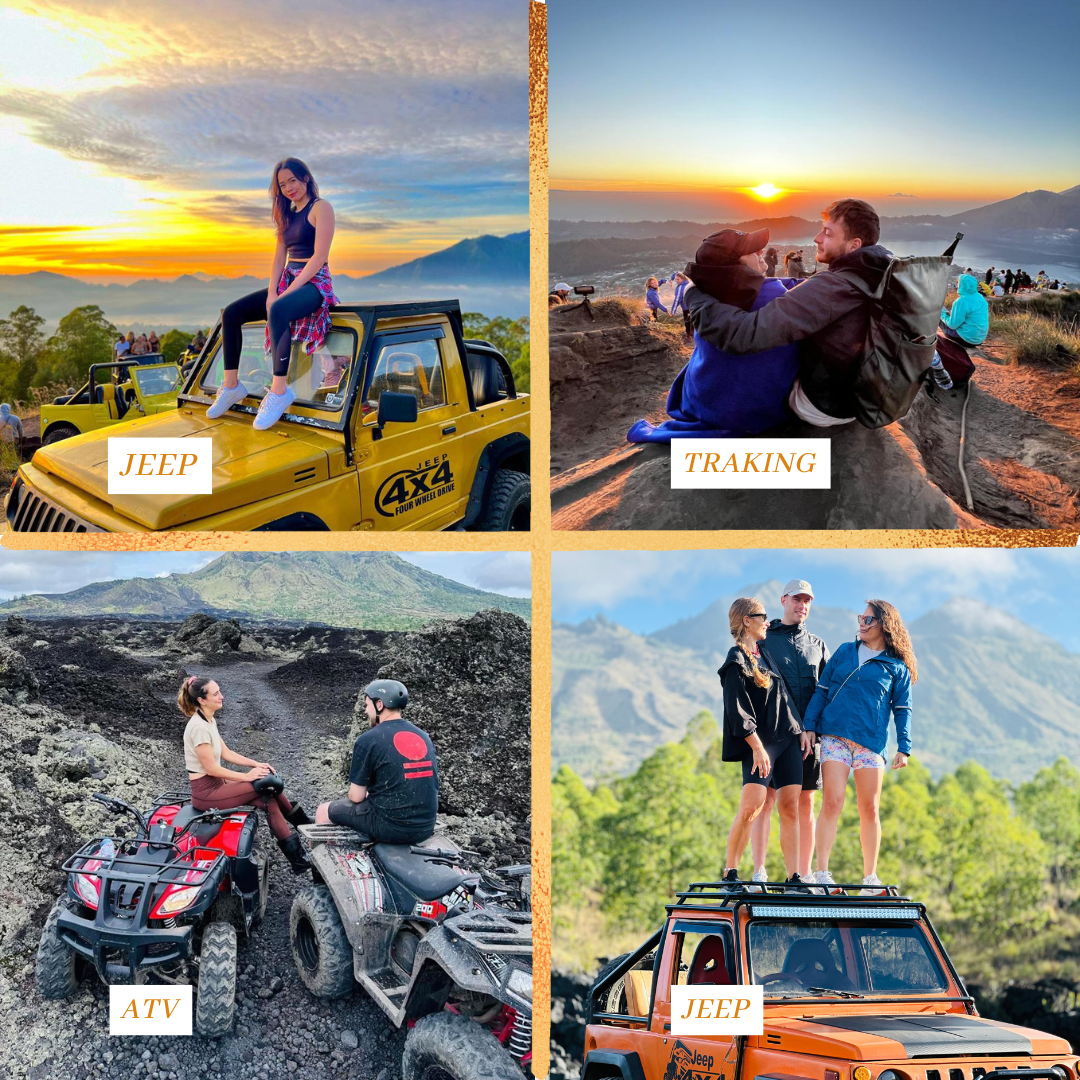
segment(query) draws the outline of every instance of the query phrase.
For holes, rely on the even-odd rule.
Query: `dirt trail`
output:
[[[636,418],[663,419],[670,380],[688,354],[669,330],[661,338],[667,349],[658,362],[641,339],[650,329],[635,326],[632,347],[621,357],[601,342],[612,331],[602,325],[585,334],[578,326],[555,329],[552,336],[565,355],[553,362],[552,449],[552,510],[555,529],[656,528],[893,528],[1074,527],[1080,523],[1080,378],[1064,369],[1003,365],[1005,345],[993,338],[978,352],[967,413],[965,465],[974,503],[969,512],[958,464],[960,425],[964,399],[962,392],[942,394],[936,402],[922,393],[904,421],[876,432],[853,425],[832,430],[833,491],[788,493],[782,501],[769,492],[670,491],[669,447],[633,445],[625,441],[627,429]],[[776,434],[821,438],[822,430],[793,423]]]

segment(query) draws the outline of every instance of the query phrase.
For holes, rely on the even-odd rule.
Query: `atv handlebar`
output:
[[[100,793],[93,793],[92,798],[101,803],[108,809],[114,813],[130,813],[137,818],[141,832],[144,836],[149,834],[149,823],[146,817],[136,808],[120,799]]]

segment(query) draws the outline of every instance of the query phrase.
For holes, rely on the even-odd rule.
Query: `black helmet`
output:
[[[364,693],[368,698],[381,701],[384,708],[392,710],[402,710],[408,704],[409,696],[408,690],[401,682],[387,679],[379,679],[368,684],[365,688]]]

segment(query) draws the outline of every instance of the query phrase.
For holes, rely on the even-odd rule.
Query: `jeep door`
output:
[[[667,1080],[718,1080],[722,1073],[730,1078],[734,1075],[735,1049],[731,1036],[687,1036],[675,1037],[671,1035],[671,985],[700,985],[712,994],[712,987],[738,984],[731,922],[694,919],[674,919],[668,926],[668,965],[659,972],[653,1011],[653,1030],[659,1029],[665,1039],[649,1041],[656,1056],[650,1064],[643,1061],[646,1074]]]
[[[378,329],[372,341],[362,390],[356,444],[362,515],[376,529],[440,529],[463,518],[472,476],[463,475],[462,433],[458,429],[458,417],[469,408],[462,376],[446,361],[450,353],[445,344],[452,334],[448,319],[438,317],[391,329]],[[386,424],[379,439],[376,424],[380,394],[387,391],[412,395],[417,401],[417,420],[413,423]]]

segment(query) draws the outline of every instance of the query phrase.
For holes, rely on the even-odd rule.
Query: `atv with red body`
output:
[[[188,793],[166,792],[158,797],[147,815],[119,799],[97,793],[92,797],[114,813],[132,815],[139,824],[135,837],[98,837],[85,844],[63,864],[68,888],[49,913],[40,941],[36,965],[37,982],[44,998],[64,998],[75,991],[82,970],[92,966],[105,984],[192,983],[196,986],[194,1022],[199,1034],[212,1037],[228,1033],[234,1022],[237,966],[237,933],[246,935],[263,919],[268,895],[268,859],[257,847],[258,816],[255,807],[200,811],[191,805]],[[271,795],[283,789],[281,778],[272,775],[255,782],[261,794]]]

